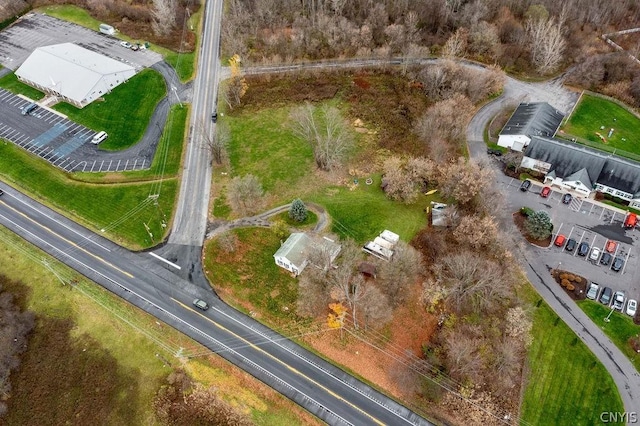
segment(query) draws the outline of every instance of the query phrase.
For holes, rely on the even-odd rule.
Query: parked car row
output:
[[[605,306],[609,306],[613,309],[623,312],[623,311],[628,315],[634,317],[637,311],[637,301],[633,299],[626,300],[625,294],[624,291],[616,291],[615,294],[610,287],[604,287],[601,292],[599,284],[591,282],[586,295],[587,299],[597,300]],[[625,305],[625,300],[626,302],[626,309],[624,309]]]
[[[589,260],[602,265],[607,266],[611,265],[611,269],[616,272],[620,271],[624,265],[624,258],[616,256],[615,259],[612,254],[616,251],[617,245],[615,241],[610,240],[605,244],[604,251],[597,247],[590,248],[589,244],[586,242],[582,242],[578,245],[577,241],[573,238],[567,239],[565,235],[559,233],[554,240],[554,245],[560,248],[564,247],[564,251],[573,252],[577,248],[577,255],[585,257],[589,254]]]
[[[524,192],[528,191],[532,185],[531,181],[528,179],[522,182],[520,186],[520,190]],[[540,194],[541,197],[546,198],[551,194],[552,190],[549,186],[544,186],[541,191]],[[565,193],[561,199],[563,204],[570,204],[573,198],[570,193]]]

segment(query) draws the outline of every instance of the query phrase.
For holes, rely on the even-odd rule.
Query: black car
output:
[[[0,189],[0,196],[4,194],[4,191]]]
[[[624,260],[623,259],[619,257],[615,257],[615,258],[612,264],[611,269],[616,272],[620,271],[622,268],[624,264]]]
[[[527,179],[522,182],[520,186],[520,190],[524,192],[528,191],[531,186],[531,181]]]
[[[602,304],[607,305],[610,303],[612,294],[613,293],[611,288],[607,287],[605,287],[602,292],[599,300]]]
[[[582,242],[579,246],[577,254],[581,256],[586,256],[589,252],[590,247],[588,243],[584,242]]]
[[[569,251],[573,251],[575,248],[577,244],[577,241],[574,239],[569,239],[566,244],[565,249],[565,250]]]
[[[572,195],[568,193],[567,193],[563,195],[562,199],[562,203],[567,204],[569,204],[570,203],[572,199]]]
[[[216,123],[217,121],[217,114],[215,111],[213,114],[212,112],[211,118],[213,123]]]
[[[613,257],[610,253],[606,252],[604,252],[601,257],[600,260],[600,264],[605,265],[605,266],[609,265]]]
[[[489,148],[488,150],[487,148],[487,154],[492,155],[498,156],[502,156],[502,151],[501,151],[497,149],[493,149]]]

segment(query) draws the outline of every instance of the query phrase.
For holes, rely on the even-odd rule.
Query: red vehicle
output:
[[[566,237],[562,234],[558,234],[555,240],[554,244],[558,247],[562,247],[564,244],[566,240]]]
[[[551,192],[551,188],[547,186],[545,186],[540,193],[540,194],[543,198],[547,198]]]
[[[628,213],[627,217],[625,218],[624,227],[630,229],[635,227],[638,219],[636,214],[634,213]]]
[[[616,242],[612,240],[608,240],[605,246],[605,250],[610,253],[614,253],[617,247],[617,243]]]

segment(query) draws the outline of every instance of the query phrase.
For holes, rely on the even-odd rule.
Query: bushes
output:
[[[525,206],[520,209],[520,213],[526,217],[528,217],[535,212],[534,210],[528,207]]]

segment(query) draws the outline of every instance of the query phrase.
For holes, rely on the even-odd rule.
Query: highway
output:
[[[288,397],[327,423],[338,425],[388,424],[397,425],[426,425],[430,423],[396,402],[248,317],[232,309],[208,292],[172,274],[154,258],[147,253],[132,253],[97,235],[9,187],[5,187],[5,193],[0,199],[0,224],[6,227],[62,262],[119,296],[179,330]],[[212,308],[204,312],[192,307],[192,300],[197,297],[208,301]]]

